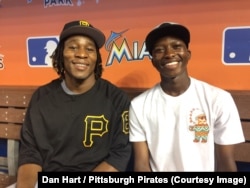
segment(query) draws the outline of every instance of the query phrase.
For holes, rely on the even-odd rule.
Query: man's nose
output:
[[[76,56],[80,57],[84,57],[88,56],[88,54],[87,50],[83,48],[79,48],[75,53]]]

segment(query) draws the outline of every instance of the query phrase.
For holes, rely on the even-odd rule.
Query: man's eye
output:
[[[92,52],[93,50],[94,52],[94,48],[87,48],[87,50]]]
[[[155,53],[163,53],[165,50],[161,48],[157,48],[152,51]]]
[[[176,49],[182,48],[182,45],[176,44],[178,45],[174,45],[173,48]]]
[[[72,49],[76,49],[76,47],[74,46],[70,46],[67,48]]]

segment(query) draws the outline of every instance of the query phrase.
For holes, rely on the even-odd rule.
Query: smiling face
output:
[[[178,38],[177,38],[170,36],[166,36],[168,37],[163,37],[161,38],[156,42],[152,51],[152,62],[154,66],[159,72],[162,78],[173,78],[178,77],[178,76],[183,74],[187,74],[187,65],[189,60],[191,56],[191,52],[187,49],[187,47],[183,41]]]
[[[93,81],[95,80],[95,76],[94,71],[96,65],[97,57],[97,50],[96,46],[94,42],[91,38],[84,36],[73,36],[68,38],[65,42],[63,53],[64,59],[65,75],[65,79],[71,80],[82,81],[89,81],[87,80]]]

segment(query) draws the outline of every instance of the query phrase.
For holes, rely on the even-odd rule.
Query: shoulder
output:
[[[192,93],[195,94],[196,94],[198,98],[203,99],[206,101],[210,101],[212,103],[219,105],[219,104],[222,105],[229,103],[227,104],[232,104],[233,102],[233,98],[230,92],[221,88],[218,87],[210,84],[206,82],[194,79],[192,79],[192,91],[196,93]]]
[[[147,100],[151,100],[155,98],[158,98],[159,97],[161,92],[161,88],[159,83],[156,84],[152,87],[147,89],[143,92],[137,96],[132,99],[133,104],[134,103],[138,103],[143,102]]]
[[[130,104],[130,98],[128,94],[122,89],[110,82],[110,81],[101,78],[97,80],[96,86],[95,88],[96,92],[103,96],[108,100],[115,106],[124,106],[122,105],[129,106]]]
[[[193,78],[191,78],[191,82],[193,86],[196,90],[198,92],[203,92],[207,94],[220,96],[220,95],[224,96],[227,95],[225,96],[231,95],[230,92],[229,92],[226,90],[216,86],[204,81]]]
[[[57,89],[61,87],[61,80],[59,79],[56,79],[52,80],[52,81],[48,83],[38,87],[33,94],[32,99],[33,100],[38,100],[43,96],[47,95],[52,92],[57,90]]]
[[[120,90],[120,88],[108,80],[101,78],[100,77],[97,81],[98,86],[101,87],[109,89]]]
[[[97,89],[101,91],[105,92],[106,95],[110,96],[119,95],[123,96],[128,97],[127,93],[121,88],[117,86],[111,82],[105,79],[101,78],[97,80]]]

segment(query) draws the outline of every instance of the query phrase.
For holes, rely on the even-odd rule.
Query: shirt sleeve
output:
[[[215,117],[217,117],[215,123],[214,129],[214,133],[215,143],[223,145],[227,145],[240,143],[245,141],[244,135],[241,123],[240,118],[237,107],[230,93],[226,92],[221,95],[220,95],[218,101],[217,99],[217,104],[213,104],[216,106],[215,109]]]

